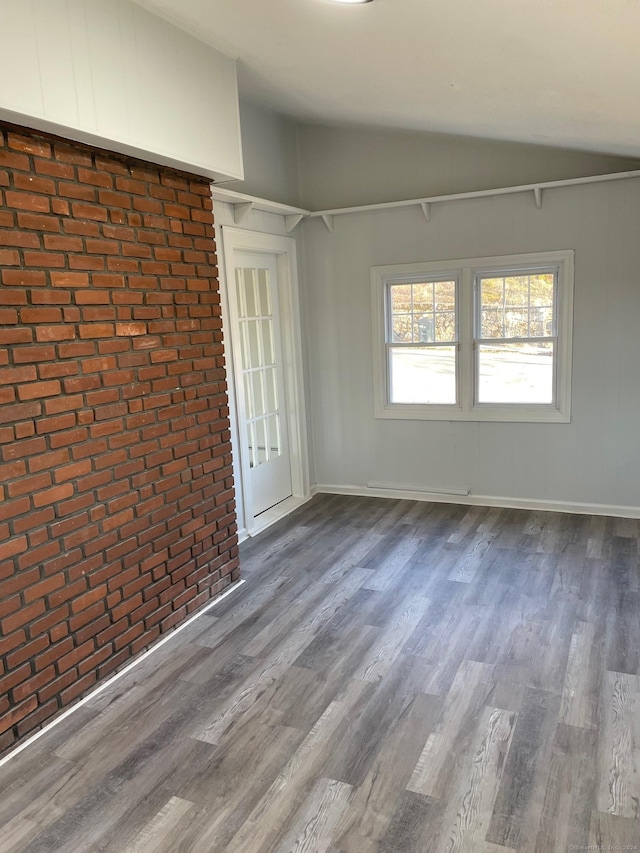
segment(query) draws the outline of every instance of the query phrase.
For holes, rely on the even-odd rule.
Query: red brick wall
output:
[[[0,750],[31,731],[203,605],[239,576],[229,427],[211,198],[208,182],[0,124]]]

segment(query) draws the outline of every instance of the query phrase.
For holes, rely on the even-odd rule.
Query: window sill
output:
[[[461,407],[441,405],[426,406],[418,404],[388,404],[381,409],[376,409],[375,418],[397,420],[461,421],[478,422],[533,423],[570,423],[571,419],[570,411],[562,411],[552,406],[519,406],[515,408],[511,406],[478,406],[465,411]]]

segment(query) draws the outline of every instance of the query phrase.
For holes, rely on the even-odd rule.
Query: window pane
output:
[[[433,283],[426,284],[416,284],[412,285],[413,291],[413,310],[416,315],[427,313],[432,313],[434,309]]]
[[[529,276],[510,276],[505,279],[505,304],[509,307],[518,307],[527,306],[529,301],[528,288]]]
[[[519,310],[505,310],[505,337],[528,337],[528,312],[526,308]]]
[[[456,347],[413,348],[390,348],[390,403],[401,403],[456,404]]]
[[[543,274],[535,274],[530,276],[530,292],[531,304],[537,306],[550,306],[553,304],[554,290],[554,274],[549,273]]]
[[[417,336],[416,340],[423,343],[433,343],[436,338],[436,332],[434,318],[433,314],[428,314],[420,317],[417,322]]]
[[[482,310],[482,323],[481,338],[500,338],[504,336],[504,311],[500,308],[491,308]]]
[[[455,311],[450,312],[438,312],[435,316],[435,340],[441,342],[456,341],[456,320]]]
[[[481,291],[482,307],[489,307],[498,305],[502,306],[504,302],[504,280],[500,278],[488,278],[482,279],[481,286]]]
[[[530,313],[530,337],[550,337],[554,335],[553,324],[553,311],[551,307],[538,308],[533,307]]]
[[[437,311],[448,310],[453,310],[455,307],[455,281],[447,281],[445,282],[439,282],[435,283],[435,307]]]
[[[390,289],[391,291],[391,297],[392,311],[394,314],[399,313],[407,313],[411,311],[411,285],[392,285]]]
[[[542,343],[535,345],[528,343],[500,345],[479,345],[478,350],[479,369],[478,392],[478,402],[483,403],[528,404],[551,404],[553,400],[553,343]]]
[[[393,316],[393,335],[392,342],[413,342],[413,315],[409,314],[401,314]]]

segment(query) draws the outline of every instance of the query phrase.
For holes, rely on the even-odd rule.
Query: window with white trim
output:
[[[504,421],[570,421],[571,355],[573,287],[573,251],[564,251],[523,255],[372,267],[376,416],[387,418]]]

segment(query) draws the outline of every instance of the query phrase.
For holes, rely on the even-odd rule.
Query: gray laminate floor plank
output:
[[[596,792],[597,744],[595,730],[574,727],[562,723],[557,726],[549,761],[545,795],[535,847],[536,853],[552,850],[588,849],[590,829],[591,811]]]
[[[245,583],[81,709],[0,768],[0,853],[499,853],[564,853],[570,849],[640,847],[640,524],[637,520],[320,494],[284,520],[241,547]]]
[[[640,677],[622,672],[607,672],[604,679],[602,700],[603,706],[599,746],[599,772],[598,811],[629,818],[640,819]]]

